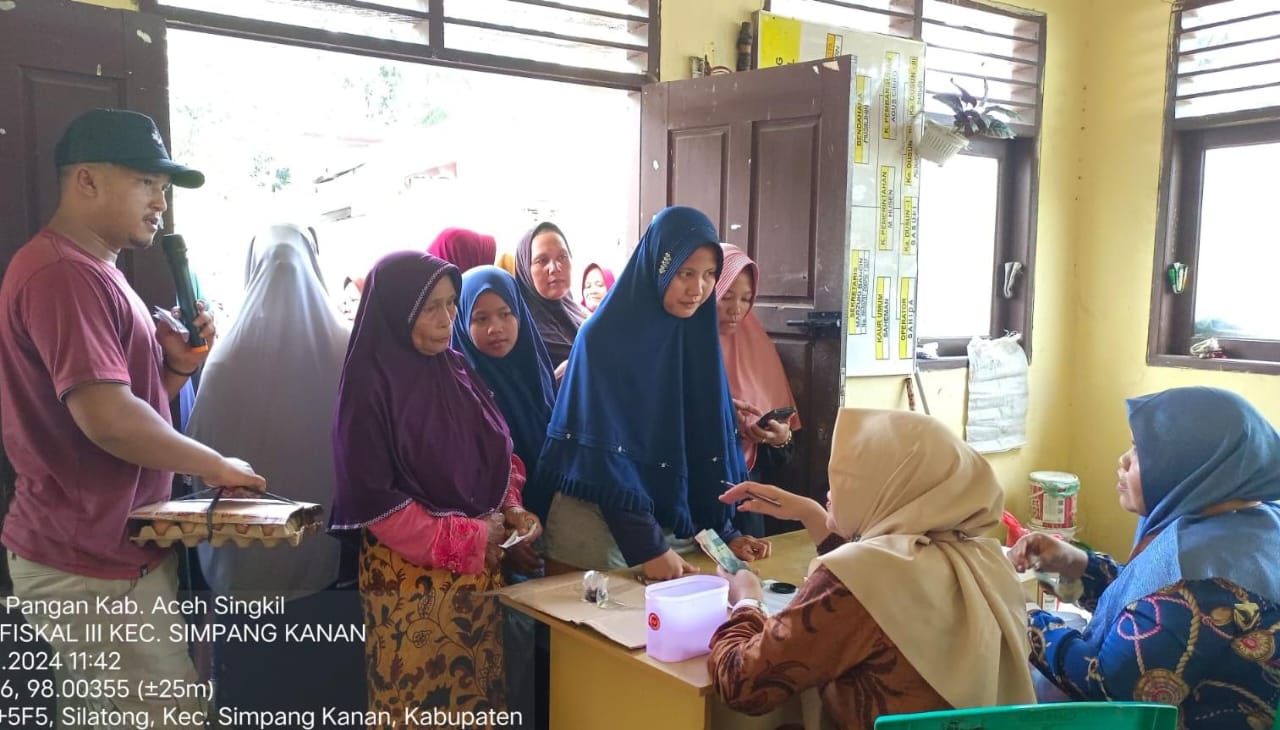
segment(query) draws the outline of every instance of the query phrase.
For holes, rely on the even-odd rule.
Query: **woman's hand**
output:
[[[771,550],[771,543],[766,540],[760,539],[747,535],[740,535],[732,540],[728,545],[731,551],[740,559],[748,562],[769,557]]]
[[[1030,569],[1048,573],[1055,573],[1070,579],[1077,579],[1084,575],[1088,565],[1088,554],[1083,550],[1047,534],[1033,532],[1025,535],[1017,541],[1008,554],[1008,558],[1017,572],[1023,572]]]
[[[731,399],[734,408],[737,421],[737,428],[740,435],[745,440],[756,443],[763,442],[768,435],[768,431],[755,424],[764,412],[754,405],[739,399]]]
[[[719,496],[720,501],[727,504],[739,503],[737,508],[741,511],[763,514],[777,519],[801,521],[816,546],[833,532],[827,523],[827,512],[816,501],[787,491],[776,486],[747,481],[734,486]],[[778,503],[773,505],[765,499]]]
[[[539,520],[536,515],[518,506],[503,508],[504,525],[507,529],[523,536],[521,544],[530,543],[540,535],[542,528]]]
[[[504,516],[501,512],[494,512],[483,518],[487,531],[487,536],[485,556],[485,568],[491,572],[499,568],[505,552],[500,546],[508,536]]]
[[[743,598],[752,598],[763,602],[763,588],[759,577],[754,573],[748,570],[741,570],[734,574],[730,574],[722,568],[718,568],[718,574],[726,579],[729,583],[728,602],[731,607]]]
[[[773,420],[768,422],[766,429],[761,429],[764,435],[762,442],[767,445],[776,448],[781,447],[788,443],[792,437],[792,433],[789,422]]]
[[[666,552],[646,562],[642,565],[644,577],[651,581],[660,581],[673,579],[698,572],[698,570],[683,559],[674,550],[669,548]]]

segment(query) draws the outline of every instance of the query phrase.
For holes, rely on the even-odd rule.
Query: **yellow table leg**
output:
[[[705,730],[708,726],[708,701],[693,688],[645,667],[637,662],[603,652],[589,644],[586,638],[567,632],[553,630],[551,634],[550,727],[556,730],[593,730],[600,727],[615,730]]]

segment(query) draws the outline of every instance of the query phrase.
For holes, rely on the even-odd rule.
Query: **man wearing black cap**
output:
[[[119,251],[149,248],[161,227],[169,184],[194,188],[205,182],[202,174],[171,161],[152,119],[134,112],[98,109],[79,116],[68,127],[54,150],[60,183],[60,204],[47,226],[13,256],[0,287],[0,404],[5,448],[17,472],[15,492],[0,538],[6,549],[16,606],[62,656],[56,678],[86,679],[99,684],[56,683],[58,687],[110,686],[105,692],[59,693],[58,725],[97,727],[195,727],[203,724],[200,690],[171,691],[168,698],[139,696],[139,681],[195,683],[197,679],[181,635],[183,616],[175,605],[177,561],[173,550],[130,543],[127,516],[135,507],[168,499],[173,472],[199,475],[208,485],[264,489],[266,482],[241,460],[227,458],[173,430],[168,404],[209,354],[192,350],[181,335],[155,323],[115,263]],[[194,324],[208,342],[215,336],[212,318],[203,311]],[[74,661],[71,651],[106,660]],[[128,692],[114,690],[121,679]]]

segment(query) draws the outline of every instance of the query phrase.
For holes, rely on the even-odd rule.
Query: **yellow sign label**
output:
[[[897,139],[898,129],[901,124],[900,74],[899,63],[900,53],[893,51],[887,51],[884,58],[884,74],[881,92],[881,116],[882,138],[888,140]]]
[[[891,277],[880,276],[876,278],[875,325],[875,347],[877,360],[889,360],[890,322],[890,301],[892,285]]]
[[[868,164],[870,160],[870,118],[871,108],[867,93],[870,77],[865,75],[857,75],[856,80],[856,96],[854,107],[855,142],[854,147],[854,162],[858,164]]]
[[[915,279],[910,277],[902,277],[900,281],[899,298],[898,355],[899,359],[906,360],[912,358],[914,354],[915,299],[914,295]]]
[[[922,98],[921,78],[922,60],[920,56],[909,56],[908,64],[907,85],[906,95],[907,99],[907,118],[912,121],[919,111]]]
[[[907,136],[904,152],[904,165],[903,184],[905,188],[916,185],[916,178],[918,167],[918,157],[914,143],[913,133],[909,129]]]
[[[848,306],[848,319],[850,327],[850,333],[854,335],[865,335],[868,331],[869,312],[867,307],[871,274],[871,264],[872,256],[870,251],[856,249],[852,251],[850,271],[850,292]]]
[[[841,35],[832,33],[826,34],[826,41],[825,58],[834,58],[841,55],[842,43],[843,39]]]
[[[893,251],[892,231],[895,202],[895,171],[892,165],[881,165],[878,181],[878,213],[879,217],[878,236],[878,249],[882,251]]]
[[[901,253],[906,256],[913,256],[917,253],[916,249],[918,244],[918,218],[917,197],[903,196],[902,205],[902,244]]]
[[[798,62],[800,57],[802,21],[761,12],[759,16],[759,37],[757,67],[762,68],[785,65]]]

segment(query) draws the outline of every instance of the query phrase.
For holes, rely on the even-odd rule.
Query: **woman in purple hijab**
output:
[[[537,534],[541,525],[520,506],[524,472],[494,398],[462,356],[449,348],[460,285],[458,268],[429,254],[402,251],[381,259],[370,272],[355,321],[341,380],[333,435],[337,481],[329,530],[359,536],[361,543],[359,586],[365,615],[369,708],[401,719],[406,708],[480,712],[505,708],[501,618],[496,600],[486,594],[502,586],[500,544],[514,531]]]

